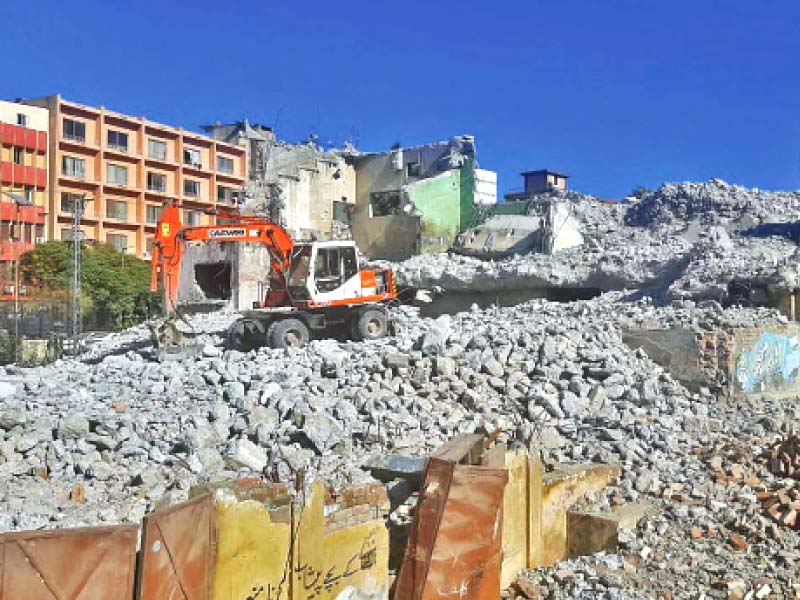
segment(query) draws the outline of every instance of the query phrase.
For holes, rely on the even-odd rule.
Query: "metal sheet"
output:
[[[429,462],[421,499],[395,592],[395,600],[429,600],[458,598],[462,600],[496,600],[500,594],[503,491],[508,477],[504,469],[457,465],[433,457]]]
[[[132,525],[125,526],[13,533],[0,536],[0,600],[105,600],[111,598],[129,599],[133,597],[135,564],[138,527]]]
[[[210,494],[148,515],[144,521],[137,599],[142,600],[207,600],[211,595],[212,562],[214,553],[214,510]]]

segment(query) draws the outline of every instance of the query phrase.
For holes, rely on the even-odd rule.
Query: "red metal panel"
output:
[[[211,596],[211,583],[214,540],[214,511],[211,497],[207,495],[150,515],[145,518],[142,542],[142,555],[138,575],[139,584],[138,600],[208,600]]]
[[[47,171],[45,168],[41,168],[37,167],[35,170],[35,184],[37,188],[44,189],[47,187]]]
[[[133,525],[124,526],[5,534],[0,537],[0,600],[103,600],[111,598],[127,599],[132,597],[138,528]]]
[[[431,458],[428,463],[423,491],[395,593],[395,600],[440,600],[456,598],[463,600],[495,600],[500,597],[500,578],[502,558],[502,505],[507,473],[504,469],[458,465],[436,458]]]
[[[23,147],[30,150],[41,152],[47,151],[47,133],[45,132],[19,126],[7,123],[0,122],[0,143],[7,145],[13,145]]]

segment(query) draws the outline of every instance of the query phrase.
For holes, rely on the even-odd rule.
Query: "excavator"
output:
[[[163,289],[166,319],[150,326],[157,346],[184,345],[183,335],[177,327],[180,274],[187,243],[196,242],[256,243],[265,246],[270,262],[264,265],[267,287],[263,297],[249,309],[243,311],[228,333],[228,342],[233,347],[246,350],[265,345],[277,348],[302,347],[313,336],[324,337],[345,328],[355,340],[377,339],[388,334],[391,325],[388,308],[397,302],[397,289],[394,274],[390,269],[359,269],[359,253],[353,241],[317,241],[296,244],[285,229],[263,218],[220,210],[208,211],[217,216],[217,224],[206,226],[182,226],[178,205],[168,204],[163,209],[157,227],[151,258],[151,290]]]

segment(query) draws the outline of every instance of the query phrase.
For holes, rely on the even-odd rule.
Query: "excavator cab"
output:
[[[355,243],[351,241],[329,241],[296,245],[292,254],[287,280],[289,294],[294,302],[304,302],[312,306],[326,306],[347,304],[351,301],[360,301],[364,298],[383,294],[387,286],[383,274],[371,270],[359,271],[359,257]]]

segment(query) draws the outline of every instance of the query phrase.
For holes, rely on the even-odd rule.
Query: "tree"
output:
[[[150,263],[120,252],[108,244],[84,244],[82,248],[82,305],[86,321],[102,328],[121,329],[143,321],[148,317],[155,304],[155,297],[150,291]],[[25,281],[38,285],[41,291],[40,295],[46,298],[66,298],[69,292],[72,268],[72,243],[55,241],[38,245],[32,250],[24,254],[20,262],[20,271]]]

